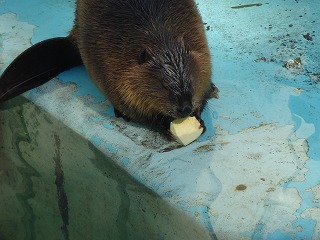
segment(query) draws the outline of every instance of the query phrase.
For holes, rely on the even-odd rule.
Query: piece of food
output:
[[[177,119],[171,122],[170,127],[170,131],[177,141],[178,142],[184,145],[187,145],[195,140],[202,134],[203,130],[198,120],[193,116],[194,117],[189,117]]]

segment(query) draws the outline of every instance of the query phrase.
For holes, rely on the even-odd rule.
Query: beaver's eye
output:
[[[140,54],[138,56],[138,62],[140,65],[145,63],[147,61],[148,53],[146,49],[144,47],[140,52]]]

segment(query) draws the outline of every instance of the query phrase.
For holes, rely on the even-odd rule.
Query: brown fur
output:
[[[109,99],[117,110],[130,119],[140,122],[157,124],[157,121],[162,120],[167,117],[171,119],[182,117],[178,112],[187,97],[180,97],[170,100],[170,95],[187,96],[183,93],[190,91],[191,95],[191,103],[192,111],[189,115],[199,115],[214,90],[210,81],[211,73],[211,64],[209,51],[201,18],[193,0],[78,0],[77,4],[75,24],[70,36],[79,49],[84,64],[90,76],[100,89]],[[186,77],[192,79],[190,89],[180,94],[179,86],[184,84],[172,79],[164,80],[161,75],[164,69],[164,63],[169,55],[181,60],[184,66],[182,73],[186,72]],[[174,66],[178,62],[173,59],[173,63],[169,63],[173,70],[181,74]],[[170,89],[175,83],[178,87],[172,93]],[[139,55],[143,61],[139,63]]]

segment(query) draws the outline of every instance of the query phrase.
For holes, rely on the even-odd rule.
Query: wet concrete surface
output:
[[[128,217],[128,200],[136,207],[151,204],[138,198],[140,186],[156,193],[156,199],[173,211],[179,222],[184,218],[203,235],[196,237],[190,233],[191,239],[317,239],[320,235],[320,176],[320,123],[319,86],[320,52],[319,17],[320,5],[317,1],[279,0],[264,2],[251,2],[207,1],[197,1],[202,17],[213,59],[213,80],[220,90],[220,100],[210,100],[202,115],[207,127],[206,133],[193,143],[183,148],[144,126],[125,121],[114,116],[112,106],[93,84],[82,66],[63,73],[46,84],[25,94],[25,98],[37,105],[43,120],[39,120],[33,110],[27,111],[12,106],[10,111],[2,104],[0,114],[6,118],[2,129],[9,141],[3,141],[1,150],[5,157],[0,163],[3,182],[4,203],[2,225],[9,237],[14,231],[26,236],[44,236],[40,230],[46,222],[53,222],[51,233],[57,232],[61,238],[72,238],[95,232],[99,238],[104,231],[99,223],[113,226],[115,239],[126,239],[137,227],[126,224],[115,217],[107,221],[101,212],[109,212],[124,219]],[[74,2],[58,2],[36,0],[25,2],[13,0],[0,2],[0,63],[1,71],[25,48],[48,37],[65,36],[72,27]],[[111,174],[105,164],[110,161],[124,170],[117,177],[113,175],[113,188],[106,190],[104,171]],[[171,233],[178,229],[182,232],[191,230],[186,222],[171,224],[170,216],[159,225]],[[74,215],[93,220],[92,224],[74,224]],[[103,204],[110,192],[115,192],[113,202],[109,208]],[[85,209],[72,212],[71,208],[78,200]],[[148,220],[164,210],[157,205]],[[34,204],[32,198],[42,199],[46,203]],[[128,180],[134,187],[122,191]],[[163,239],[159,235],[155,234],[149,239]],[[167,239],[182,239],[169,234]],[[37,221],[38,216],[44,217],[49,220]],[[46,188],[42,185],[49,182],[50,188]],[[55,119],[59,124],[48,124]],[[69,155],[72,160],[60,158]],[[19,216],[18,225],[13,216]],[[16,125],[9,126],[15,118]],[[149,228],[152,233],[159,228]],[[180,215],[180,209],[188,216]],[[45,125],[39,129],[38,122]]]

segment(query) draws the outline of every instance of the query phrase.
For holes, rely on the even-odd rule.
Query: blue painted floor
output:
[[[177,143],[169,142],[162,136],[140,125],[129,123],[114,117],[111,104],[97,89],[90,80],[82,66],[66,72],[44,85],[23,95],[62,122],[72,130],[88,140],[107,157],[112,159],[136,180],[155,192],[171,205],[183,211],[207,231],[208,239],[320,239],[320,106],[319,102],[320,84],[320,1],[280,0],[256,2],[238,1],[213,1],[197,0],[204,23],[212,55],[214,71],[212,78],[220,90],[220,100],[210,100],[202,115],[208,130],[197,141],[184,148],[177,148]],[[73,24],[74,2],[29,0],[25,1],[12,0],[0,2],[0,72],[25,48],[46,38],[67,35]]]

